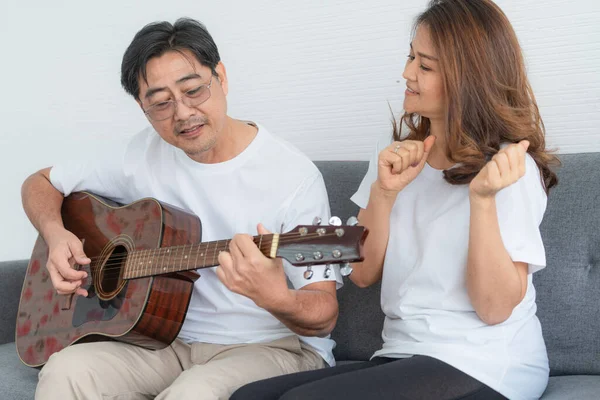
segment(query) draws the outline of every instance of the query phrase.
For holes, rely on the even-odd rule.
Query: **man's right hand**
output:
[[[82,243],[74,234],[64,228],[60,228],[48,235],[49,256],[48,261],[46,266],[50,275],[52,283],[58,294],[64,295],[73,293],[84,296],[88,295],[87,291],[81,287],[87,275],[86,271],[78,271],[73,268],[75,264],[86,265],[92,261],[84,254]]]
[[[407,140],[400,142],[394,142],[380,152],[378,163],[378,174],[377,183],[381,190],[386,193],[395,196],[411,182],[413,181],[422,170],[428,157],[430,151],[435,141],[435,136],[429,136],[423,142],[419,141]]]

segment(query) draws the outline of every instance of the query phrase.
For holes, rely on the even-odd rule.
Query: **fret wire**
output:
[[[215,248],[213,256],[213,260],[212,264],[214,267],[215,263],[215,259],[217,251],[219,240],[217,240],[215,246]]]
[[[143,276],[146,272],[146,270],[148,263],[151,251],[151,249],[149,249],[145,251],[145,256],[143,264],[141,266],[140,276]]]
[[[188,256],[188,261],[186,269],[187,270],[189,271],[190,270],[189,266],[191,255],[192,250],[193,246],[194,245],[190,244],[190,250]]]
[[[130,278],[135,267],[135,264],[137,256],[139,255],[135,249],[132,253],[131,258],[131,262],[129,267],[128,268],[128,275]]]
[[[181,255],[179,257],[173,265],[177,270],[181,270],[183,267],[183,261],[185,258],[185,250],[186,246],[185,243],[182,247],[181,244],[179,247],[181,251]]]
[[[141,250],[137,251],[134,257],[135,263],[133,264],[132,273],[132,277],[135,278],[137,270],[138,263],[141,256]]]
[[[201,245],[201,243],[197,245],[196,254],[196,260],[195,258],[194,266],[196,267],[198,266],[197,261],[198,263],[198,257],[200,253]]]
[[[144,250],[144,257],[142,260],[141,264],[140,265],[138,278],[139,277],[143,275],[143,273],[146,263],[146,259],[148,256],[148,250]]]
[[[149,259],[151,256],[151,249],[148,249],[148,250],[145,255],[144,262],[141,266],[140,276],[141,275],[142,276],[146,274],[147,272],[147,268]]]
[[[134,274],[135,268],[137,264],[137,259],[139,256],[139,251],[135,250],[134,249],[132,260],[132,264],[130,270],[130,278],[132,278]]]
[[[188,246],[186,245],[188,244],[184,245],[183,259],[181,263],[180,268],[183,269],[183,261],[187,259],[186,269],[187,271],[187,266],[189,266],[189,254],[187,255],[185,255],[185,246]],[[190,244],[190,248],[191,250],[191,246]]]
[[[129,261],[129,253],[126,252],[122,257],[124,258],[124,262],[122,263],[122,267],[120,268],[119,277],[118,279],[120,280],[124,279],[125,276],[127,271],[127,264]]]
[[[135,255],[135,249],[134,251],[127,253],[127,259],[125,265],[125,274],[123,274],[123,279],[127,279],[127,278],[129,275],[130,270],[130,266],[134,259]]]
[[[140,250],[140,252],[137,260],[136,261],[136,266],[134,272],[135,275],[134,276],[136,279],[138,276],[138,274],[143,262],[143,250]]]
[[[173,263],[173,266],[178,268],[179,270],[180,268],[181,270],[184,257],[185,251],[185,243],[181,249],[182,251],[182,255],[179,257],[181,258],[175,261],[177,262]]]
[[[140,253],[139,261],[136,267],[135,276],[136,278],[140,276],[141,269],[143,268],[144,259],[145,255],[145,250],[142,250]]]
[[[153,275],[159,272],[159,266],[158,259],[160,256],[161,252],[161,248],[154,248],[150,250],[150,259],[148,264],[150,272],[150,275]]]
[[[156,252],[159,254],[155,256],[155,260],[153,260],[153,266],[154,274],[159,274],[163,271],[161,271],[161,267],[159,262],[160,256],[164,253],[164,249],[162,248],[157,248]]]
[[[171,264],[174,265],[177,263],[177,258],[179,247],[177,246],[175,246],[175,255],[173,256]]]
[[[143,255],[142,251],[144,250],[140,250],[140,252],[136,261],[136,263],[134,271],[134,278],[138,277],[138,272],[142,262]]]
[[[140,261],[138,273],[137,277],[139,277],[143,274],[143,270],[145,265],[147,254],[147,250],[144,251],[144,255],[143,257]]]
[[[153,265],[153,261],[154,261],[157,249],[155,249],[157,248],[153,249],[151,257],[148,264],[150,266],[149,270],[150,270],[151,275],[153,275],[156,273],[154,263]]]
[[[162,256],[161,270],[164,270],[166,267],[167,264],[168,267],[169,262],[166,263],[166,266],[165,264],[165,260],[167,257],[167,255],[170,255],[170,248],[166,248],[168,249],[162,249],[163,257]]]

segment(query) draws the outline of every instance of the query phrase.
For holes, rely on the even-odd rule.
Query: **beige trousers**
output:
[[[178,340],[165,349],[154,351],[118,342],[102,342],[79,344],[68,347],[53,355],[39,373],[39,380],[35,400],[62,400],[73,399],[110,400],[133,399],[181,400],[190,399],[227,399],[238,388],[247,383],[279,375],[322,368],[326,363],[312,348],[300,342],[297,336],[291,336],[272,342],[256,344],[224,345],[201,343],[187,344]]]

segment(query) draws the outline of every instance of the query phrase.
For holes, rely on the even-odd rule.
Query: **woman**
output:
[[[361,207],[358,220],[371,231],[364,247],[364,262],[355,265],[350,279],[362,288],[382,280],[381,304],[386,317],[383,330],[384,347],[375,353],[371,361],[275,378],[248,385],[234,394],[233,398],[328,399],[336,398],[353,399],[533,399],[541,397],[547,384],[549,368],[546,350],[536,311],[532,274],[545,266],[545,255],[539,229],[546,205],[548,190],[558,182],[549,167],[556,159],[545,151],[544,127],[526,74],[521,50],[514,32],[504,13],[490,0],[436,0],[417,19],[404,74],[407,84],[402,121],[408,132],[401,138],[400,129],[394,124],[393,142],[379,146],[363,181],[352,200]]]

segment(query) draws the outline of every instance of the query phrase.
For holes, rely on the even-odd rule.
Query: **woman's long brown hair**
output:
[[[446,129],[447,157],[458,166],[444,171],[445,179],[452,184],[468,184],[500,148],[501,143],[517,143],[522,140],[528,140],[530,144],[528,151],[540,170],[546,192],[557,183],[557,176],[549,167],[559,162],[556,157],[545,150],[545,130],[532,89],[527,78],[522,52],[515,33],[506,16],[496,4],[488,0],[433,0],[415,22],[414,31],[420,26],[427,27],[438,56],[445,97],[448,105],[445,117]],[[411,130],[406,137],[401,137],[401,130],[394,120],[393,134],[395,140],[424,140],[429,134],[430,122],[428,118],[413,114],[405,113],[400,120]]]

